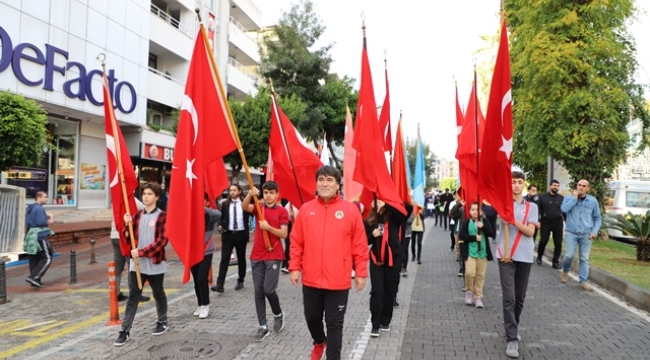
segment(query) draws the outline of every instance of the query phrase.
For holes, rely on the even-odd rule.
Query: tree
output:
[[[22,96],[6,91],[0,93],[0,144],[2,144],[2,151],[0,151],[0,172],[5,171],[13,166],[33,166],[40,162],[44,146],[48,146],[46,130],[47,118],[46,113],[39,104],[32,100],[27,100]]]
[[[429,144],[423,142],[423,153],[425,169],[425,176],[426,180],[425,189],[429,189],[433,188],[438,187],[438,180],[433,177],[435,169],[436,158],[434,153],[431,150]],[[412,177],[415,171],[415,161],[416,157],[417,147],[416,139],[408,139],[407,137],[405,147],[406,147],[409,164],[409,170]]]
[[[525,0],[511,0],[505,3],[510,29],[513,90],[513,115],[515,128],[514,161],[525,170],[543,169],[549,155],[560,161],[570,174],[574,182],[582,178],[589,180],[601,205],[607,193],[606,182],[620,163],[625,159],[629,141],[626,125],[631,118],[638,117],[643,123],[642,147],[647,146],[650,117],[643,105],[642,87],[632,81],[638,65],[634,57],[635,45],[626,28],[626,23],[637,13],[632,0],[615,0],[603,2],[550,0],[539,3]]]
[[[271,103],[270,91],[266,88],[260,88],[258,94],[254,97],[248,95],[243,103],[230,99],[229,103],[242,145],[247,162],[250,167],[261,167],[267,164],[269,147],[268,140],[270,131]],[[298,99],[296,95],[285,97],[278,97],[278,104],[295,126],[306,121],[305,115],[306,105]],[[233,179],[237,179],[243,166],[239,153],[235,151],[224,158],[225,162],[231,165]],[[214,141],[219,141],[217,136]]]
[[[352,116],[354,119],[358,98],[358,91],[353,91],[353,85],[355,80],[346,76],[342,80],[335,75],[330,75],[324,85],[321,99],[319,99],[322,105],[323,113],[327,120],[322,123],[322,129],[325,133],[331,157],[333,158],[338,168],[342,169],[342,160],[337,157],[333,150],[333,144],[335,143],[340,146],[343,145],[344,134],[345,130],[345,119],[346,113],[345,108],[346,100],[351,111]]]
[[[282,96],[295,95],[307,105],[305,112],[306,121],[296,125],[300,132],[310,141],[321,142],[325,131],[329,146],[333,143],[341,144],[344,136],[345,108],[345,100],[348,99],[351,108],[355,108],[357,95],[353,92],[354,79],[346,77],[342,79],[329,72],[332,59],[329,53],[333,43],[317,48],[315,44],[326,28],[314,10],[314,3],[310,0],[301,0],[298,4],[294,4],[289,11],[284,13],[272,32],[265,34],[260,48],[261,62],[258,72],[267,83],[272,83],[277,93]],[[340,166],[340,159],[335,158],[336,163]]]
[[[440,189],[449,189],[452,193],[457,187],[457,179],[452,177],[445,177],[447,178],[443,178],[440,182]]]

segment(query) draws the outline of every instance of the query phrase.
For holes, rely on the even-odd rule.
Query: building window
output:
[[[150,53],[149,52],[148,63],[148,67],[153,69],[157,69],[157,55]]]

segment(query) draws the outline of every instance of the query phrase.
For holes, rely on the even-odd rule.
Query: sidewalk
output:
[[[520,325],[521,342],[519,348],[521,359],[650,359],[650,316],[632,308],[626,309],[624,303],[598,291],[590,293],[579,290],[575,275],[567,284],[561,283],[559,270],[554,270],[547,264],[540,266],[533,264]],[[449,233],[435,227],[428,235],[422,251],[433,258],[423,263],[414,285],[411,304],[400,359],[505,359],[505,333],[503,325],[501,293],[497,260],[489,263],[484,291],[485,309],[477,309],[464,304],[464,294],[461,290],[461,279],[456,276],[458,266],[449,248]]]

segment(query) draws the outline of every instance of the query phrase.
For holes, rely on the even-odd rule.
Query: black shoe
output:
[[[380,327],[380,331],[385,332],[389,332],[391,328],[390,325],[381,325]]]
[[[211,290],[219,293],[223,293],[224,292],[224,288],[223,285],[217,285],[215,286],[214,286],[210,288]]]
[[[145,302],[150,301],[150,297],[149,296],[141,295],[138,300],[140,302]]]
[[[394,301],[393,306],[395,307],[399,307],[399,303],[398,303],[396,298],[394,298]]]
[[[417,262],[418,264],[422,264],[422,263],[418,258]]]
[[[451,252],[454,252],[455,248],[454,246],[451,246],[450,249]]]
[[[117,295],[117,298],[118,302],[124,301],[128,299],[128,296],[121,292]]]
[[[39,281],[41,280],[37,280],[30,278],[32,277],[28,277],[24,280],[29,283],[34,287],[38,287],[39,288],[43,287],[43,284]]]
[[[558,262],[554,262],[554,264],[552,266],[553,269],[562,269],[562,267],[560,263],[559,264],[559,260]]]
[[[373,337],[379,337],[380,335],[380,329],[378,328],[373,328],[370,333],[370,336]]]
[[[411,261],[414,262],[415,262],[416,258],[414,257],[412,257]]]
[[[237,291],[242,289],[244,288],[244,284],[245,283],[238,281],[234,289],[235,290]]]
[[[536,262],[538,265],[542,265],[542,260],[539,256],[536,261]]]
[[[118,337],[114,343],[115,346],[122,346],[129,340],[130,336],[129,332],[127,331],[122,330],[121,332],[120,330]]]
[[[156,326],[151,334],[155,336],[160,335],[166,332],[168,328],[168,324],[167,321],[158,321],[156,324]]]

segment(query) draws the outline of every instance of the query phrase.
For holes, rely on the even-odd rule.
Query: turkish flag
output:
[[[468,103],[467,110],[464,116],[460,134],[458,136],[458,145],[456,154],[456,158],[459,160],[459,164],[462,164],[470,170],[477,174],[478,153],[482,142],[481,141],[485,126],[485,122],[476,93],[476,84],[474,81]],[[458,108],[457,110],[457,122],[458,120]],[[477,141],[479,147],[477,148]],[[478,131],[477,129],[478,122]]]
[[[223,193],[224,189],[228,188],[230,182],[228,178],[227,173],[223,159],[222,158],[212,162],[208,165],[205,172],[206,180],[206,192],[210,200],[210,207],[214,209],[217,208],[215,200]]]
[[[132,216],[137,210],[134,193],[138,187],[138,183],[126,144],[123,138],[120,127],[117,123],[106,77],[104,76],[104,83],[103,90],[105,121],[108,167],[113,215],[115,225],[120,237],[120,249],[123,256],[128,256],[131,250],[130,239],[126,239],[124,235],[124,216],[127,212],[127,204],[128,202],[128,211]],[[122,186],[120,178],[120,172],[124,177],[124,187]],[[121,169],[118,165],[118,157],[121,161]],[[123,191],[126,191],[127,203],[124,200],[125,196]]]
[[[381,135],[382,133],[383,145],[383,150],[389,152],[393,150],[392,143],[391,128],[390,115],[390,106],[389,85],[387,69],[385,71],[386,93],[381,112],[379,120],[380,130]]]
[[[360,88],[356,116],[353,145],[357,152],[356,163],[353,179],[363,185],[365,189],[372,193],[375,193],[378,198],[390,205],[405,215],[407,214],[402,201],[399,196],[388,171],[382,142],[374,140],[384,138],[381,133],[377,114],[371,73],[366,46],[366,40],[364,36],[360,84]],[[361,201],[367,210],[373,205],[366,197],[362,196]]]
[[[291,202],[298,210],[303,203],[314,199],[316,191],[316,181],[315,174],[323,165],[318,157],[309,147],[305,140],[297,131],[278,105],[273,94],[271,113],[271,126],[269,140],[272,164],[273,178],[277,183],[282,196]]]
[[[504,17],[501,31],[499,47],[491,87],[487,113],[485,129],[480,156],[480,167],[478,177],[479,185],[484,196],[492,205],[500,216],[509,223],[514,223],[512,185],[512,145],[513,131],[510,62],[506,21]]]
[[[235,128],[231,127],[226,107],[227,103],[215,76],[220,80],[217,69],[212,65],[204,27],[201,25],[195,44],[189,68],[184,96],[182,101],[171,176],[173,180],[170,188],[166,233],[175,251],[185,266],[183,284],[189,280],[190,268],[204,258],[204,236],[205,232],[204,215],[204,191],[209,190],[206,173],[213,163],[221,160],[224,156],[237,149],[236,142],[234,138]]]
[[[398,122],[396,137],[396,141],[394,151],[394,155],[392,161],[392,170],[391,175],[398,194],[403,202],[411,203],[410,187],[407,178],[407,171],[410,171],[406,166],[406,157],[402,129],[402,123],[401,118]]]
[[[346,103],[346,118],[344,140],[343,178],[343,192],[344,198],[351,201],[361,193],[363,186],[357,182],[353,180],[353,175],[356,163],[356,151],[353,147],[354,131],[352,124],[351,114],[348,106]]]

